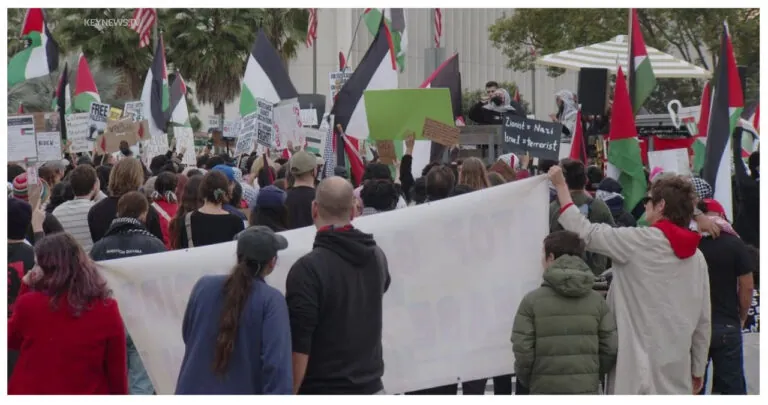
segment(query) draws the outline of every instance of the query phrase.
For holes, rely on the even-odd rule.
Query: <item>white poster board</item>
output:
[[[680,148],[678,149],[674,149],[648,152],[648,162],[651,170],[656,167],[662,168],[665,173],[669,172],[681,175],[691,175],[688,150],[684,148]]]
[[[70,152],[71,153],[89,152],[93,150],[93,141],[88,141],[88,135],[90,115],[89,113],[74,113],[65,115],[65,122],[67,133],[67,137],[68,141],[71,141]]]
[[[90,108],[89,123],[88,140],[93,141],[99,135],[103,134],[106,127],[110,111],[110,104],[92,102]]]
[[[241,118],[239,124],[239,135],[236,142],[234,155],[238,157],[245,153],[250,153],[253,149],[254,136],[256,136],[258,115],[256,111],[246,115]]]
[[[317,110],[314,108],[310,108],[308,109],[301,109],[300,114],[302,126],[316,126],[319,124],[318,121]]]
[[[387,255],[391,283],[384,297],[382,341],[385,369],[383,379],[386,393],[392,394],[514,372],[514,359],[510,338],[515,313],[523,295],[541,285],[541,244],[548,231],[548,196],[546,176],[538,176],[508,184],[435,202],[354,219],[354,226],[375,236],[376,242]],[[141,256],[101,263],[104,274],[120,306],[122,316],[158,394],[170,394],[174,392],[185,347],[181,335],[183,315],[192,286],[204,274],[228,274],[235,263],[236,242]],[[280,252],[277,267],[267,278],[268,283],[284,292],[287,273],[296,260],[311,250],[316,232],[313,226],[281,233],[289,242],[288,249]]]
[[[326,111],[330,111],[334,103],[335,98],[343,86],[349,79],[353,73],[351,69],[348,69],[344,71],[331,72],[329,73],[330,95],[330,100],[327,107]]]
[[[257,123],[256,142],[260,145],[267,147],[273,147],[275,139],[273,121],[273,104],[264,99],[257,98],[257,103],[258,107],[257,114]]]
[[[234,139],[239,136],[238,121],[240,120],[225,120],[223,130],[222,137],[228,139]]]
[[[124,108],[123,113],[123,117],[129,118],[133,118],[134,121],[140,121],[144,119],[143,114],[143,101],[133,101],[131,102],[126,102]]]
[[[42,162],[60,160],[62,159],[62,155],[61,132],[36,132],[37,154],[37,159]]]
[[[207,131],[219,130],[221,125],[220,126],[221,120],[219,115],[209,115],[208,118]]]
[[[7,158],[9,162],[22,162],[26,159],[31,158],[36,158],[37,154],[34,124],[34,117],[31,115],[26,115],[22,116],[9,116],[8,121],[7,132],[8,136],[7,141]]]
[[[294,99],[288,101],[279,103],[273,109],[273,120],[275,145],[278,150],[286,149],[289,141],[293,145],[301,145],[304,143],[303,139],[301,110],[298,101]]]
[[[182,164],[189,165],[195,166],[197,162],[196,157],[194,141],[194,134],[192,128],[186,127],[175,127],[173,128],[176,145],[176,150],[179,154],[183,148],[184,150],[184,154],[182,158]]]
[[[168,152],[169,144],[168,134],[164,133],[160,133],[148,138],[148,140],[143,143],[142,154],[142,160],[148,167],[153,157],[159,155],[163,155]]]

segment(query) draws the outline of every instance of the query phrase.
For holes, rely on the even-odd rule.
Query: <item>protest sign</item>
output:
[[[298,100],[289,100],[280,103],[273,108],[273,119],[275,146],[280,150],[286,148],[289,141],[294,145],[298,145],[303,144],[302,130],[303,124]]]
[[[541,284],[541,242],[548,232],[548,196],[546,176],[540,176],[440,201],[354,219],[354,226],[364,232],[375,235],[377,244],[387,255],[391,284],[384,295],[382,340],[385,369],[383,379],[385,391],[392,394],[492,376],[510,374],[514,372],[514,360],[509,338],[516,310],[523,296]],[[165,395],[174,392],[185,347],[181,334],[184,313],[192,286],[204,274],[229,274],[235,262],[235,241],[213,245],[105,262],[99,264],[120,306],[123,319],[158,394]],[[297,259],[311,250],[316,232],[314,226],[280,233],[288,239],[288,249],[281,251],[276,267],[265,281],[284,293],[287,272]]]
[[[194,134],[192,128],[188,127],[173,127],[173,133],[176,144],[176,149],[178,153],[184,152],[182,159],[182,163],[189,165],[196,165],[196,158],[194,138]]]
[[[406,89],[384,90],[370,90],[364,92],[365,108],[370,138],[374,140],[385,140],[404,139],[404,134],[409,131],[413,131],[416,140],[424,140],[423,134],[425,119],[429,118],[451,127],[455,127],[449,90],[445,88],[437,88],[433,89]],[[351,134],[350,135],[361,138],[365,138],[364,134]]]
[[[123,117],[130,118],[134,119],[134,121],[139,121],[144,120],[143,113],[143,101],[134,101],[132,102],[126,102],[124,106]]]
[[[47,161],[60,160],[62,157],[61,132],[36,132],[37,156],[38,161]]]
[[[258,107],[257,114],[257,125],[256,142],[261,145],[266,147],[270,147],[274,144],[274,140],[273,107],[272,103],[266,100],[257,98],[257,103]]]
[[[301,109],[300,114],[302,126],[315,126],[319,125],[318,118],[318,112],[314,107],[309,109]]]
[[[379,158],[380,163],[386,164],[388,165],[393,163],[397,158],[395,151],[394,141],[390,140],[380,140],[376,141],[376,145],[377,151]]]
[[[67,139],[71,142],[70,153],[88,152],[93,150],[93,142],[88,140],[89,120],[90,113],[75,113],[65,115],[65,122],[67,133]]]
[[[522,117],[510,114],[505,114],[503,123],[504,149],[506,153],[512,152],[518,154],[523,154],[527,152],[533,157],[541,159],[557,160],[559,156],[560,141],[562,132],[562,124],[558,123],[535,120]]]
[[[453,146],[459,144],[460,129],[454,126],[444,124],[426,117],[423,129],[423,137],[439,144],[447,146]]]
[[[120,143],[124,141],[130,146],[137,144],[141,139],[139,135],[140,129],[140,124],[129,118],[119,120],[109,120],[103,134],[99,136],[95,142],[98,150],[102,153],[112,153],[120,150]]]
[[[143,145],[142,156],[142,160],[147,166],[151,161],[151,159],[158,155],[162,155],[168,152],[169,144],[168,136],[165,132],[154,136],[146,136],[142,144]],[[144,133],[149,133],[146,129]],[[144,123],[147,123],[145,119]]]
[[[58,112],[36,112],[32,114],[34,118],[34,127],[36,132],[61,132],[61,127],[60,116]]]
[[[239,135],[235,147],[235,156],[239,156],[245,153],[250,153],[253,149],[253,142],[256,135],[258,122],[258,112],[253,112],[242,117],[239,122]]]
[[[36,158],[37,154],[35,137],[34,118],[32,115],[17,115],[8,117],[7,138],[7,158],[9,162],[21,162],[29,158]]]
[[[657,151],[652,151],[648,152],[648,160],[649,168],[652,169],[659,166],[665,172],[670,172],[682,175],[689,175],[691,174],[688,150],[684,148],[680,148],[678,149],[673,149]]]
[[[234,139],[239,136],[238,125],[238,120],[225,120],[224,123],[223,132],[222,136],[226,139]]]
[[[110,109],[110,105],[108,104],[92,102],[91,105],[89,119],[89,125],[88,140],[94,140],[98,136],[104,133],[107,123]]]
[[[108,119],[113,120],[119,120],[122,116],[124,111],[120,109],[115,107],[111,107],[110,110]]]
[[[329,73],[330,93],[330,102],[331,106],[333,105],[335,98],[344,85],[349,79],[353,73],[351,69],[348,69],[344,71],[331,72]],[[330,108],[326,111],[330,111]]]

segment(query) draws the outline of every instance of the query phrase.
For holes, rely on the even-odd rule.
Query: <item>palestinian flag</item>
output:
[[[646,48],[641,29],[638,20],[637,9],[631,9],[630,32],[629,73],[629,88],[633,109],[633,113],[637,113],[647,98],[649,97],[656,85],[656,80]]]
[[[390,33],[382,19],[378,33],[357,68],[338,93],[330,114],[334,116],[334,130],[337,125],[341,125],[343,131],[353,137],[359,139],[365,139],[369,137],[369,132],[363,95],[365,90],[373,90],[396,89],[398,85],[398,72],[393,65],[389,45]]]
[[[333,143],[332,147],[336,154],[335,164],[339,166],[339,162],[343,162],[351,177],[350,179],[355,187],[359,186],[362,181],[362,177],[364,173],[364,166],[362,158],[359,151],[361,141],[346,135],[341,128],[337,126],[336,136],[333,139]],[[334,165],[331,170],[335,169]]]
[[[22,26],[20,38],[26,42],[26,48],[13,56],[10,60],[8,66],[8,83],[9,87],[26,80],[47,75],[53,72],[58,68],[59,54],[59,47],[52,37],[45,23],[42,8],[32,8],[27,10]]]
[[[719,57],[715,75],[714,92],[707,131],[707,136],[704,165],[702,171],[702,178],[712,186],[714,193],[714,197],[723,207],[728,218],[733,218],[731,180],[731,137],[740,117],[744,105],[741,84],[727,24],[724,23]]]
[[[587,162],[586,144],[586,140],[583,134],[583,127],[581,119],[581,109],[579,109],[577,114],[576,119],[575,133],[571,141],[571,148],[569,158],[580,161],[586,164]]]
[[[697,129],[697,133],[692,142],[691,148],[694,156],[693,169],[693,173],[698,174],[704,166],[705,154],[705,146],[711,106],[711,93],[710,82],[706,82],[701,96],[699,118]]]
[[[101,103],[100,97],[86,59],[83,53],[80,53],[79,57],[78,68],[76,79],[76,84],[74,96],[74,110],[78,112],[89,112],[91,103]]]
[[[65,123],[65,115],[71,113],[71,107],[70,88],[68,80],[68,65],[66,62],[64,68],[62,71],[55,89],[54,90],[52,105],[52,110],[59,112],[60,123]],[[62,139],[67,139],[66,132],[66,125],[61,125],[61,129]]]
[[[402,8],[389,8],[385,9],[373,8],[369,8],[364,11],[364,18],[369,31],[372,35],[376,36],[379,31],[379,25],[383,17],[387,26],[391,34],[390,46],[393,52],[399,72],[405,71],[407,46],[407,33],[405,16]]]
[[[157,43],[154,58],[145,80],[142,92],[141,99],[143,103],[143,116],[147,118],[151,137],[157,136],[166,133],[166,129],[170,116],[170,95],[166,63],[162,36]]]
[[[462,114],[462,94],[461,77],[459,65],[459,55],[456,53],[445,61],[421,84],[420,88],[447,88],[449,89],[454,119],[457,126],[463,126],[465,123]],[[441,160],[446,146],[431,142],[430,161]]]
[[[191,126],[186,98],[187,88],[185,83],[180,73],[175,73],[175,79],[171,85],[170,93],[171,105],[171,119],[172,125],[191,128]]]
[[[250,53],[242,85],[240,100],[240,116],[244,116],[257,110],[257,99],[262,98],[276,105],[281,101],[299,97],[294,85],[293,85],[280,57],[262,30],[260,30]]]
[[[18,114],[23,114],[24,112],[23,102],[20,102],[18,109]]]
[[[616,170],[610,170],[623,188],[624,203],[626,210],[631,211],[646,194],[647,184],[643,169],[640,146],[637,137],[637,131],[625,77],[621,67],[619,67],[616,79],[610,125],[608,152],[608,163]]]

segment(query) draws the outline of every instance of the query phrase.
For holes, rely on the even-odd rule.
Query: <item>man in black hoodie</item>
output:
[[[383,391],[382,377],[384,369],[381,338],[382,334],[382,300],[390,282],[386,256],[371,236],[356,229],[350,224],[354,214],[355,200],[351,184],[342,177],[329,177],[318,185],[311,210],[317,232],[312,251],[299,259],[290,269],[286,282],[286,298],[289,310],[292,340],[294,384],[294,392],[301,394],[375,394]]]

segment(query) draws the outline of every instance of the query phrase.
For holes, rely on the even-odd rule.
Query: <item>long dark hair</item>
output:
[[[288,229],[288,209],[283,205],[275,207],[255,207],[251,212],[249,222],[249,226],[259,225],[266,226],[275,232],[280,232]]]
[[[214,356],[213,371],[219,375],[224,375],[228,367],[229,361],[234,350],[234,345],[237,335],[241,315],[249,296],[256,276],[262,277],[268,263],[257,262],[238,255],[238,262],[232,270],[223,287],[224,303],[219,322],[219,328],[217,336]]]
[[[169,225],[169,231],[170,245],[172,249],[177,249],[181,247],[181,234],[184,230],[184,225],[183,223],[185,215],[189,212],[195,211],[203,205],[199,192],[203,177],[198,175],[190,178],[185,186],[182,198],[175,215]]]

